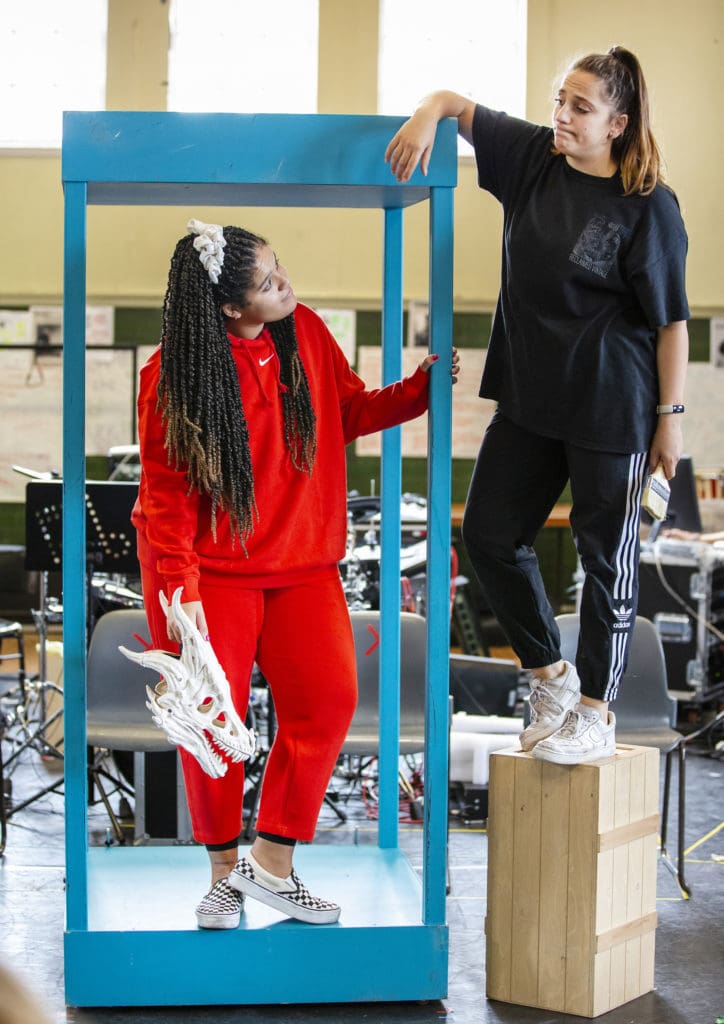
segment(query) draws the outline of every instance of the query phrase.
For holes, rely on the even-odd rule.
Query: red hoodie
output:
[[[217,586],[279,587],[333,572],[345,554],[347,525],[345,445],[356,438],[413,419],[427,410],[429,375],[418,368],[410,377],[382,389],[366,391],[363,381],[354,373],[323,321],[309,308],[299,303],[294,314],[300,354],[307,374],[316,418],[317,454],[311,476],[294,468],[285,440],[278,358],[268,330],[252,340],[228,336],[239,379],[243,405],[248,426],[258,515],[244,551],[238,538],[232,541],[227,513],[217,511],[216,541],[211,532],[211,508],[208,496],[190,488],[184,468],[175,470],[168,464],[163,420],[156,410],[160,362],[160,346],[141,369],[138,405],[142,475],[132,520],[138,532],[139,559],[162,575],[169,598],[178,586],[184,586],[184,602],[200,600],[198,585],[200,571]]]

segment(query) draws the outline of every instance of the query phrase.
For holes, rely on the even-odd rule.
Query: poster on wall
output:
[[[31,325],[31,334],[30,343],[39,346],[62,346],[62,334],[63,312],[62,306],[50,305],[35,305],[30,307],[28,313]],[[86,347],[113,345],[114,337],[114,308],[110,306],[86,306]]]
[[[0,310],[0,346],[32,344],[31,321],[30,313],[26,311],[6,310]]]
[[[485,349],[460,349],[460,373],[453,391],[452,412],[452,452],[454,458],[474,459],[477,455],[483,433],[494,411],[495,402],[478,398],[478,390],[486,353]],[[427,454],[427,415],[402,425],[402,456],[425,458]],[[358,371],[368,388],[380,387],[381,379],[381,348],[377,346],[361,346],[359,352]],[[356,454],[362,456],[378,456],[381,451],[381,433],[376,433],[356,439],[355,446]],[[410,375],[425,357],[425,350],[407,347],[403,351],[403,375]]]
[[[408,307],[407,330],[407,346],[413,348],[427,348],[429,341],[429,303],[414,300],[409,302]]]
[[[0,348],[0,404],[6,429],[0,430],[0,502],[23,502],[28,478],[12,469],[16,465],[37,472],[62,471],[62,349],[58,346],[23,348],[9,346]],[[104,454],[114,445],[131,443],[134,437],[135,393],[132,351],[90,348],[86,353],[86,451],[90,454]],[[139,352],[139,366],[143,357]]]
[[[724,318],[712,318],[710,321],[710,361],[713,366],[719,368],[724,368]]]
[[[356,312],[352,310],[316,308],[315,310],[322,319],[340,346],[350,364],[354,365],[356,357]]]
[[[684,438],[685,450],[692,458],[695,471],[713,472],[717,477],[724,467],[724,404],[721,399],[724,392],[724,363],[713,369],[708,362],[691,362],[687,369],[684,397],[686,412],[684,428]]]

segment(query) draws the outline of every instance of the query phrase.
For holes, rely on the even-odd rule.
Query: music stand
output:
[[[39,713],[36,721],[24,716],[21,738],[3,764],[0,752],[0,778],[23,751],[31,747],[46,755],[62,759],[62,752],[49,742],[45,733],[63,712],[61,707],[47,720],[46,691],[63,692],[58,685],[47,680],[47,629],[49,621],[59,614],[48,606],[48,574],[62,569],[62,480],[33,479],[26,486],[26,542],[25,569],[40,572],[40,608],[33,616],[39,636],[39,678],[36,684],[25,683],[21,699],[24,710],[30,705],[31,689],[36,688],[39,699]],[[86,485],[86,551],[87,623],[90,638],[95,618],[91,592],[92,573],[138,575],[140,571],[136,553],[135,534],[129,518],[139,490],[135,481],[89,481]],[[5,809],[0,823],[4,848],[6,821],[14,814],[63,785],[62,777],[12,808]],[[8,733],[3,719],[0,735]]]
[[[131,481],[87,481],[85,495],[86,519],[86,558],[87,636],[91,635],[95,620],[93,603],[91,599],[91,578],[93,573],[138,575],[140,571],[136,551],[135,532],[131,524],[131,513],[138,494],[138,483]],[[29,481],[26,488],[26,546],[25,569],[41,573],[41,606],[36,622],[40,635],[40,680],[45,680],[47,624],[46,604],[47,594],[47,574],[52,571],[59,572],[62,567],[62,479]]]
[[[85,494],[86,516],[86,557],[87,635],[91,634],[95,619],[90,584],[92,572],[138,574],[139,569],[135,546],[135,533],[129,521],[139,486],[136,482],[87,481]],[[25,568],[29,571],[39,571],[41,575],[41,607],[35,621],[40,634],[40,674],[43,681],[46,675],[47,573],[62,569],[62,479],[49,480],[33,480],[26,486],[26,545]]]
[[[129,519],[138,493],[138,483],[134,481],[87,481],[85,494],[86,516],[86,543],[87,563],[91,571],[135,575],[139,573],[134,530]],[[58,571],[62,564],[62,480],[33,480],[26,486],[26,569],[34,571]]]

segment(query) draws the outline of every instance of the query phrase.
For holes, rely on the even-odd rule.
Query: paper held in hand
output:
[[[660,463],[655,470],[647,477],[642,499],[642,508],[646,511],[656,520],[662,521],[666,518],[670,494],[670,486]]]

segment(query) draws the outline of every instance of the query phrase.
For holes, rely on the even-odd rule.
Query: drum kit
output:
[[[381,499],[373,495],[362,496],[352,491],[347,498],[347,515],[348,521],[346,553],[339,567],[349,610],[379,609],[380,566],[381,558],[380,534],[381,518]],[[401,496],[400,605],[401,611],[416,611],[424,614],[424,590],[426,558],[427,512],[426,498],[417,495],[406,493]]]

